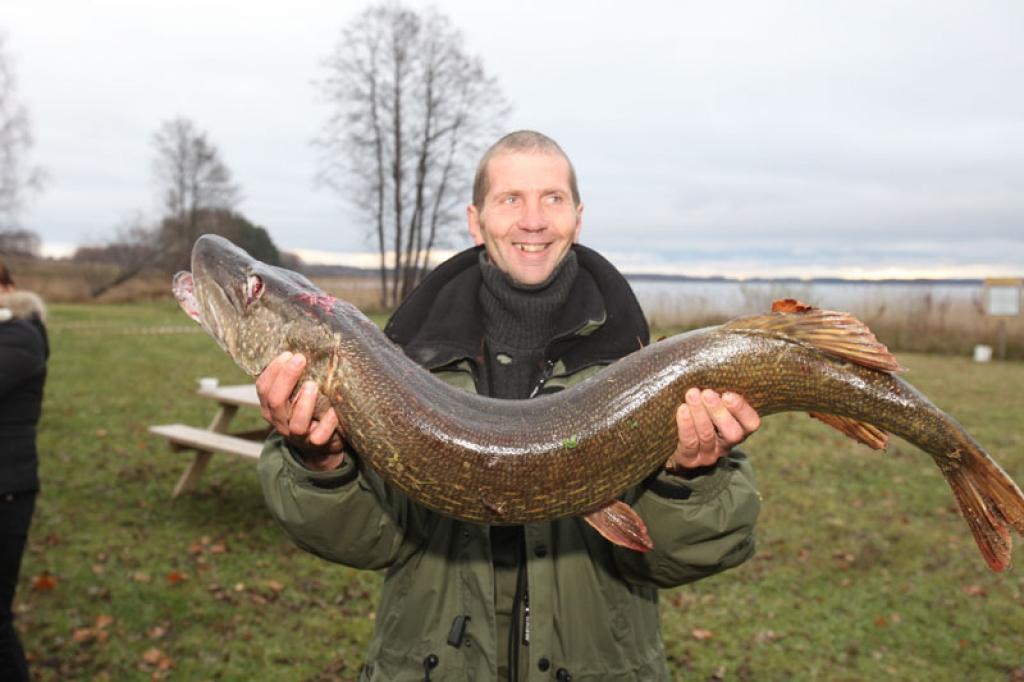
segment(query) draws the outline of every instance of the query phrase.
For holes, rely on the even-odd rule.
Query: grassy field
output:
[[[379,575],[328,564],[293,547],[265,512],[253,463],[216,457],[198,490],[171,503],[169,494],[188,459],[145,431],[148,425],[176,421],[205,426],[212,406],[194,396],[197,376],[219,376],[223,384],[246,380],[227,357],[169,303],[141,305],[54,305],[51,322],[53,353],[40,441],[44,482],[16,603],[18,621],[37,679],[353,680],[372,628]],[[722,680],[1024,680],[1024,571],[1016,567],[996,576],[988,571],[936,468],[924,454],[899,441],[883,454],[871,452],[801,414],[772,416],[749,443],[764,498],[757,557],[738,569],[662,595],[663,630],[677,679]],[[900,354],[909,379],[967,426],[1020,482],[1024,480],[1024,363],[972,364],[968,359]],[[261,425],[253,411],[235,422],[240,427]],[[1014,555],[1024,567],[1024,549]]]

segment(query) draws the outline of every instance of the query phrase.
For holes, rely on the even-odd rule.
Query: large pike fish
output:
[[[285,349],[307,356],[305,374],[343,417],[345,437],[364,462],[410,498],[441,513],[477,523],[509,525],[581,515],[610,540],[642,551],[651,547],[642,520],[617,497],[663,465],[677,446],[675,411],[687,389],[695,386],[739,393],[763,416],[785,411],[807,411],[871,447],[883,447],[891,431],[930,454],[948,482],[986,562],[996,572],[1010,564],[1012,544],[1008,526],[1024,534],[1024,495],[1015,483],[955,420],[894,374],[901,367],[864,325],[845,313],[818,310],[791,302],[771,312],[676,336],[641,349],[566,391],[529,400],[497,400],[453,388],[414,363],[354,306],[324,293],[301,275],[259,262],[223,238],[207,235],[195,242],[191,272],[177,273],[173,288],[184,310],[199,322],[246,373],[256,376]]]

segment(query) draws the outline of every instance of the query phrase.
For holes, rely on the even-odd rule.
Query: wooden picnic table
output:
[[[172,499],[193,488],[202,476],[214,452],[226,453],[258,461],[263,441],[269,431],[269,427],[242,433],[229,433],[229,427],[240,407],[260,407],[254,383],[200,388],[197,392],[198,396],[217,402],[218,408],[208,427],[202,428],[180,423],[150,426],[149,431],[166,439],[174,451],[189,450],[194,451],[194,457],[174,487]]]

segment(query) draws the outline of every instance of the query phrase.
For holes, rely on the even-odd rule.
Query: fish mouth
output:
[[[238,277],[238,266],[234,252],[238,248],[231,245],[232,250],[225,250],[217,239],[211,240],[208,234],[199,238],[193,248],[192,257],[192,270],[178,272],[172,280],[172,291],[182,310],[212,336],[224,350],[234,357],[235,325],[241,314],[239,303],[233,295],[233,283]],[[228,258],[222,256],[226,251]]]
[[[191,272],[187,271],[180,271],[174,275],[172,282],[172,291],[180,306],[186,314],[201,325],[204,325],[201,309],[195,293],[195,283]]]

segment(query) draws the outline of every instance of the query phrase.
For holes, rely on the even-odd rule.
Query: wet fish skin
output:
[[[311,379],[344,419],[345,435],[360,457],[403,494],[436,511],[472,522],[515,525],[563,517],[593,514],[660,467],[676,448],[674,413],[688,387],[697,386],[739,393],[763,416],[784,411],[805,411],[846,417],[898,435],[930,454],[949,483],[985,560],[994,571],[1009,565],[1012,546],[1007,524],[1024,534],[1024,494],[962,427],[892,371],[899,366],[863,325],[843,314],[805,309],[747,318],[673,337],[636,352],[563,392],[524,401],[497,400],[455,389],[415,364],[355,307],[325,294],[300,275],[257,262],[226,240],[205,236],[194,246],[192,275],[175,282],[184,306],[218,341],[243,369],[255,376],[284,349],[307,356],[304,380]]]

